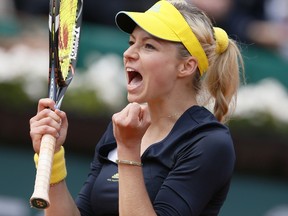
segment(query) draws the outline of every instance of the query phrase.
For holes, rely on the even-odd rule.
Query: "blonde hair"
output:
[[[240,51],[236,42],[229,38],[229,44],[226,50],[220,54],[216,52],[216,42],[214,34],[213,25],[210,19],[202,11],[183,0],[167,0],[176,7],[186,20],[202,46],[208,58],[209,67],[202,77],[198,71],[193,79],[194,88],[196,92],[198,100],[201,105],[212,105],[214,115],[219,121],[224,122],[228,121],[230,114],[232,114],[236,106],[237,92],[240,82],[240,69],[242,69],[243,75],[244,78],[244,63]],[[180,55],[187,58],[190,54],[181,43],[180,50]]]

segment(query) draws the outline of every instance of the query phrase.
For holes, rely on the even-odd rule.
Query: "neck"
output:
[[[161,120],[166,120],[164,119],[171,121],[171,120],[174,121],[178,119],[183,113],[184,112],[178,112],[168,115],[164,115],[157,118],[152,119],[152,122],[154,119],[154,122],[157,122]]]
[[[196,104],[192,104],[185,106],[175,106],[175,105],[170,107],[168,106],[160,106],[159,103],[154,106],[150,104],[148,104],[150,113],[151,121],[151,123],[142,139],[141,150],[143,154],[143,152],[148,146],[152,144],[160,141],[164,139],[169,133],[172,129],[176,122],[179,118],[187,109]],[[169,109],[166,108],[169,107]]]
[[[175,102],[170,104],[157,102],[158,103],[153,104],[149,103],[148,105],[151,119],[151,123],[157,123],[167,121],[171,122],[171,120],[177,120],[185,111],[191,107],[191,106],[196,105],[196,103],[189,101],[191,102],[179,103],[178,104],[176,100]]]

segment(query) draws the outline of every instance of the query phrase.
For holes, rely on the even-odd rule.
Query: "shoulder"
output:
[[[214,136],[218,139],[222,139],[226,138],[231,141],[231,137],[229,129],[227,126],[219,122],[215,117],[210,111],[203,107],[198,106],[194,106],[190,108],[179,118],[179,119],[176,123],[172,131],[177,134],[185,135],[184,134],[192,136],[191,133],[192,133],[194,138],[194,136],[207,136],[211,137]]]
[[[215,119],[214,115],[205,108],[196,106],[186,111],[183,115],[174,129],[174,135],[175,141],[182,141],[182,145],[178,143],[177,148],[179,151],[178,153],[187,155],[193,153],[193,155],[201,155],[202,159],[209,161],[215,161],[220,160],[224,163],[230,163],[234,164],[235,156],[234,146],[232,138],[230,132],[229,128],[221,123]]]

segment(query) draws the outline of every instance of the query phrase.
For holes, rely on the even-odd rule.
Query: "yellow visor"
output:
[[[123,31],[127,33],[131,34],[136,26],[137,25],[150,34],[161,39],[176,42],[180,42],[184,45],[191,55],[197,58],[198,62],[198,67],[201,75],[207,70],[208,66],[208,60],[206,55],[200,43],[196,37],[192,30],[184,18],[178,10],[170,3],[164,0],[160,0],[149,9],[145,12],[133,12],[121,11],[117,14],[115,19],[118,27]]]

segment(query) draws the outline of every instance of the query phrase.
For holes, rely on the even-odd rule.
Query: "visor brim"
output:
[[[138,12],[131,12],[121,11],[116,15],[115,20],[116,24],[118,28],[127,33],[131,34],[135,28],[137,26],[138,26],[150,34],[158,38],[165,40],[177,42],[181,42],[181,41],[178,37],[162,20],[155,16],[151,14]]]

